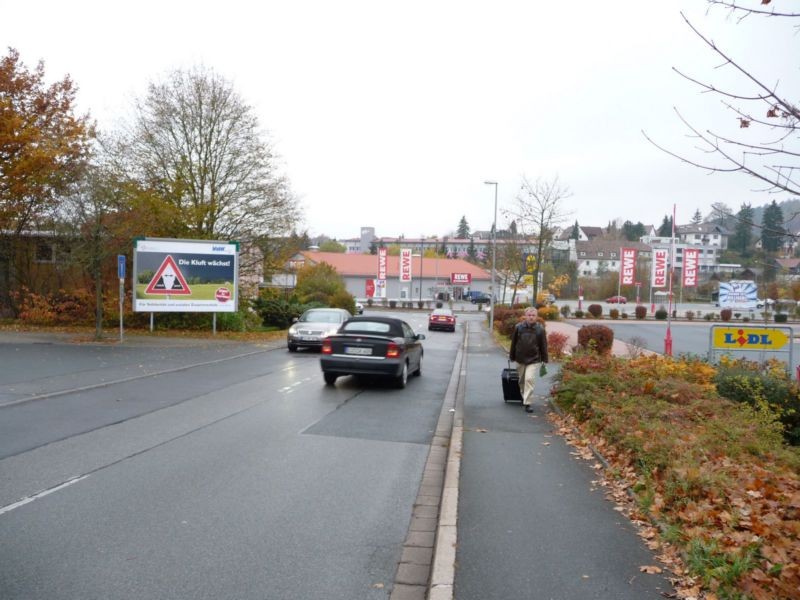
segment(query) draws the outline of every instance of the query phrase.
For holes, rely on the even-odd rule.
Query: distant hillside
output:
[[[784,227],[791,232],[796,232],[800,230],[800,199],[793,199],[777,203],[783,212],[784,222]],[[759,207],[753,207],[754,215],[754,222],[759,225],[762,221],[764,209],[770,204],[766,204]]]
[[[778,202],[778,206],[781,208],[784,219],[784,226],[789,232],[796,233],[800,232],[800,198],[794,198],[794,199]],[[761,206],[752,206],[754,215],[753,222],[757,226],[753,228],[753,234],[756,239],[760,237],[760,226],[765,208],[771,204],[771,201]],[[726,219],[724,225],[728,229],[732,232],[736,225],[736,219]],[[738,213],[740,207],[733,208],[734,214]],[[716,218],[715,221],[720,221]]]

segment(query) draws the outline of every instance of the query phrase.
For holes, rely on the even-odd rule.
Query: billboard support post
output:
[[[126,259],[125,255],[117,255],[119,286],[119,341],[123,342],[123,321],[124,299],[124,284],[126,265]]]
[[[215,312],[213,313],[212,314],[212,335],[216,335],[217,329],[217,313]]]

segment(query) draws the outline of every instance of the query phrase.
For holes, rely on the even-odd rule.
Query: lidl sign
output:
[[[714,326],[712,333],[712,347],[716,350],[734,350],[783,351],[787,345],[791,343],[792,337],[791,328],[765,327],[746,327]]]

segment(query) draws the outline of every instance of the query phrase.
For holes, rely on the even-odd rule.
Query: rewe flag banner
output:
[[[380,247],[378,250],[378,259],[377,280],[386,280],[387,276],[387,249],[384,247]]]
[[[698,249],[685,248],[683,254],[683,270],[682,268],[683,279],[682,283],[683,287],[693,287],[697,286],[699,263],[699,254]]]
[[[665,248],[654,248],[652,252],[652,262],[651,283],[651,287],[655,288],[666,287],[667,283],[667,269],[669,250]]]
[[[412,262],[412,250],[408,248],[405,248],[400,250],[400,264],[399,273],[400,271],[399,280],[401,282],[412,282],[412,276],[411,268]]]
[[[635,280],[637,250],[633,248],[621,248],[621,258],[620,281],[621,285],[635,285]]]

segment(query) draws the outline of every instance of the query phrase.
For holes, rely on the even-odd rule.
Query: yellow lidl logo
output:
[[[719,349],[758,350],[781,350],[791,339],[784,330],[769,328],[725,327],[723,328],[715,328],[713,334],[713,347]]]

